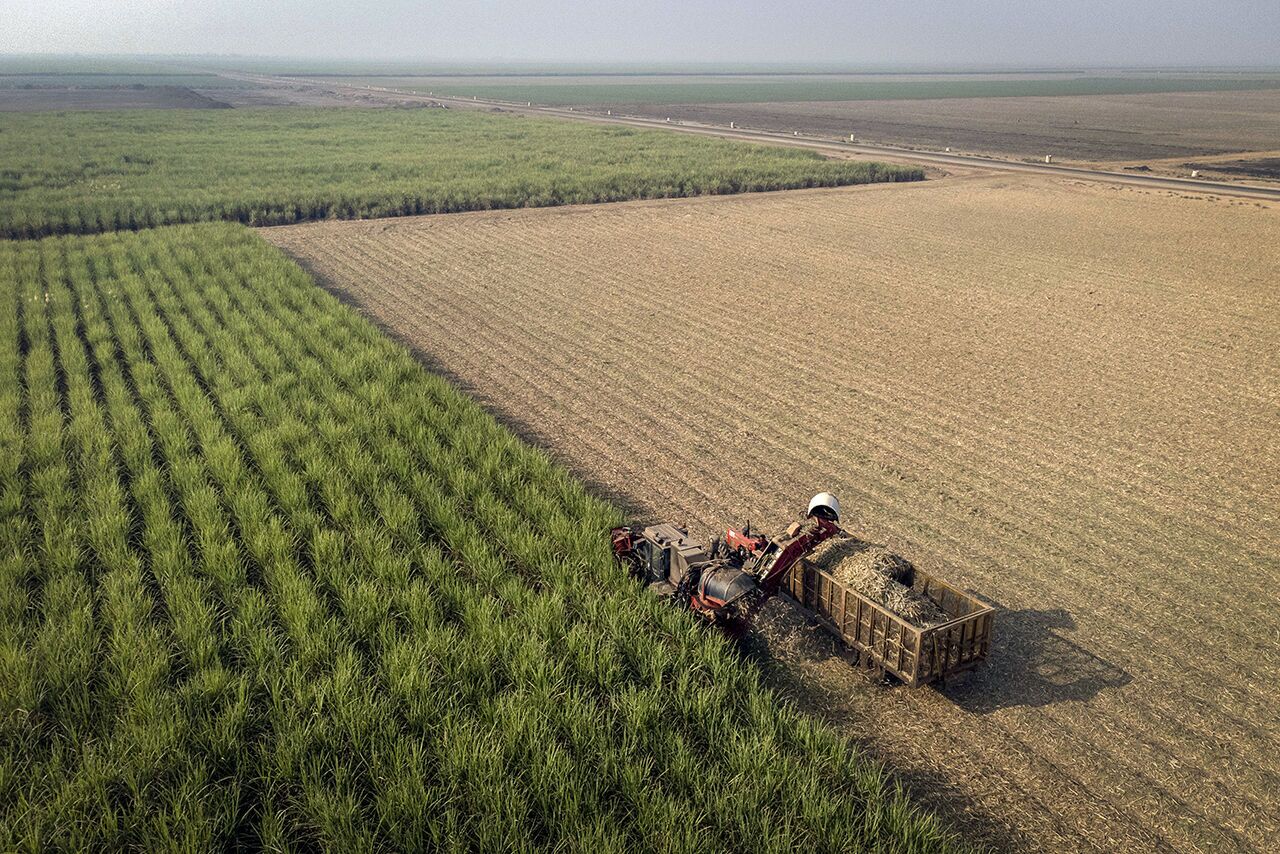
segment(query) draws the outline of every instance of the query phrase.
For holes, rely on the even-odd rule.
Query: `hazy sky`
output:
[[[598,0],[576,3],[553,0],[495,0],[428,2],[387,0],[0,0],[0,52],[173,53],[230,53],[290,56],[456,60],[539,60],[599,62],[810,62],[940,64],[1257,64],[1280,65],[1280,0],[876,0],[740,0]]]

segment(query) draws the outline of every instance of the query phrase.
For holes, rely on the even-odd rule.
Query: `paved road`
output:
[[[523,114],[555,117],[588,122],[661,129],[694,134],[790,146],[831,153],[851,154],[938,166],[947,166],[1042,174],[1150,188],[1213,195],[1280,201],[1280,188],[1101,170],[1042,163],[1034,163],[885,146],[842,142],[824,138],[710,125],[692,122],[670,122],[635,116],[609,115],[566,108],[522,104],[510,102],[415,93],[402,90],[345,84],[306,78],[226,73],[225,76],[252,82],[289,86],[303,85],[343,93],[383,96],[390,100],[414,100],[451,103],[474,108],[498,108]]]

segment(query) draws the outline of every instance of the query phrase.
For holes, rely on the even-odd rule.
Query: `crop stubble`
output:
[[[939,692],[872,688],[781,602],[766,609],[762,623],[774,677],[799,703],[868,742],[953,819],[997,843],[1043,849],[1261,849],[1278,830],[1280,763],[1275,757],[1279,619],[1274,602],[1280,503],[1280,322],[1280,227],[1273,208],[1034,178],[980,177],[902,186],[289,227],[265,234],[507,420],[645,519],[675,516],[705,533],[735,519],[779,526],[818,488],[841,495],[848,527],[999,603],[996,652],[985,669]]]

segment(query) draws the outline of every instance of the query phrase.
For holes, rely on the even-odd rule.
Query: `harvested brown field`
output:
[[[1280,180],[1280,156],[1263,157],[1229,159],[1223,158],[1182,164],[1184,170],[1196,169],[1202,172],[1229,177],[1242,177],[1254,179]]]
[[[1222,153],[1274,149],[1280,136],[1280,90],[1257,91],[912,100],[698,104],[627,107],[628,112],[659,118],[695,121],[775,131],[811,133],[847,138],[853,132],[861,141],[940,150],[948,146],[959,152],[1039,158],[1051,153],[1059,159],[1100,162],[1193,157]]]
[[[860,677],[826,638],[777,601],[760,616],[773,679],[800,704],[844,728],[892,764],[915,791],[974,835],[1001,847],[1058,851],[1267,850],[1280,832],[1280,611],[1275,607],[1280,565],[1280,214],[1274,207],[1031,177],[979,177],[894,186],[311,225],[270,230],[265,234],[508,421],[646,520],[673,517],[704,531],[749,517],[758,528],[783,526],[821,488],[841,496],[848,528],[999,604],[995,649],[986,667],[938,691],[883,688]]]

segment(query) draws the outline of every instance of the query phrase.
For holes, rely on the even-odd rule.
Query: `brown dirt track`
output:
[[[1000,847],[1048,850],[1266,850],[1280,830],[1280,609],[1275,598],[1280,571],[1280,210],[1251,203],[1230,203],[1036,177],[968,177],[924,184],[298,226],[263,232],[518,429],[644,518],[676,517],[703,531],[744,517],[777,527],[820,488],[842,496],[846,526],[999,603],[997,647],[988,666],[939,692],[872,686],[781,602],[768,607],[761,625],[776,683],[801,704],[843,728],[896,768],[923,799],[981,839]]]

